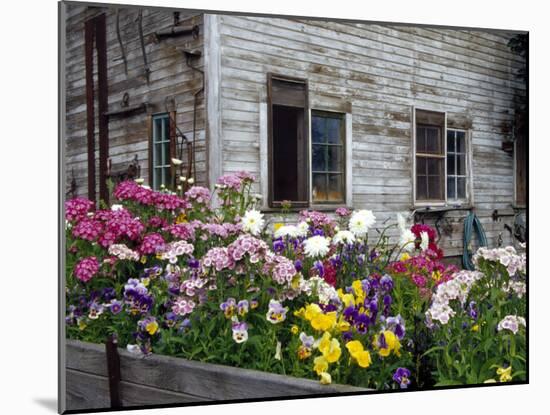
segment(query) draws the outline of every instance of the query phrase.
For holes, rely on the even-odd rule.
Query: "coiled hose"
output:
[[[484,229],[478,217],[472,212],[470,212],[464,221],[463,258],[463,265],[465,269],[470,270],[474,270],[474,265],[471,259],[472,258],[472,254],[468,248],[470,244],[471,239],[473,230],[475,230],[479,242],[479,246],[487,246],[487,241]]]

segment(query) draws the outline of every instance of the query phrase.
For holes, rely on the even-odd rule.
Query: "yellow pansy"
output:
[[[406,261],[411,258],[409,254],[407,253],[403,253],[401,256],[401,261]]]
[[[348,293],[349,294],[344,294],[341,296],[341,300],[345,307],[347,307],[355,305],[355,299],[353,295]]]
[[[319,349],[323,355],[327,362],[332,363],[337,362],[341,355],[341,350],[340,345],[337,339],[333,338],[331,340],[331,336],[329,332],[325,332],[322,337],[319,344]]]
[[[150,279],[148,278],[143,278],[141,281],[141,282],[146,288],[149,285],[150,281]]]
[[[177,216],[176,221],[177,224],[183,223],[187,222],[185,213],[181,213],[181,214]]]
[[[328,371],[328,362],[325,358],[324,356],[319,356],[314,359],[314,365],[313,370],[319,375],[324,372]]]
[[[140,259],[140,261],[143,265],[144,264],[147,262],[147,258],[146,256],[142,256]]]
[[[372,362],[370,354],[368,350],[363,350],[358,353],[355,357],[359,366],[363,368],[367,368]]]
[[[374,338],[373,344],[378,350],[380,356],[385,357],[389,356],[393,352],[395,355],[400,356],[400,349],[401,345],[396,335],[392,331],[386,330],[382,332],[385,341],[386,347],[380,347],[378,336],[377,334]]]
[[[314,316],[311,320],[311,325],[315,330],[322,331],[326,331],[332,329],[336,324],[336,311],[330,312],[326,314],[320,313]],[[307,309],[306,312],[307,315]]]
[[[291,288],[296,289],[298,289],[303,278],[301,273],[298,273],[292,278],[291,283]]]
[[[364,350],[363,346],[360,341],[356,340],[354,340],[347,343],[346,342],[346,347],[348,350],[351,356],[355,358],[358,353]]]
[[[304,317],[309,321],[310,321],[316,316],[323,312],[322,311],[320,307],[316,304],[308,304],[305,309]]]
[[[360,297],[364,296],[363,287],[362,288],[362,283],[360,280],[356,280],[352,282],[352,287],[356,296],[359,297]]]
[[[342,318],[341,316],[336,327],[339,332],[342,332],[349,331],[351,327],[350,323]]]
[[[508,382],[512,380],[511,372],[512,368],[513,367],[509,366],[506,368],[499,367],[496,372],[500,377],[500,382]]]
[[[475,324],[477,325],[473,325],[471,329],[474,333],[475,332],[479,331],[479,324]]]
[[[297,325],[293,325],[291,328],[291,330],[290,330],[292,334],[297,334],[299,330],[299,327]]]
[[[85,329],[87,326],[86,322],[83,319],[79,319],[78,322],[78,326],[81,331]]]
[[[305,309],[306,308],[302,307],[298,310],[293,312],[294,316],[302,318],[306,317],[305,316]]]
[[[331,376],[328,372],[322,372],[320,375],[320,383],[324,385],[331,384],[332,381]]]
[[[146,330],[150,335],[154,335],[157,331],[159,326],[157,322],[155,321],[153,321],[149,323],[145,326]]]

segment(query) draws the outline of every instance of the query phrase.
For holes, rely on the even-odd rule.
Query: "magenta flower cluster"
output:
[[[165,248],[165,242],[163,238],[160,234],[156,233],[151,233],[144,236],[141,244],[137,250],[142,254],[154,254],[163,251]]]
[[[185,208],[189,207],[189,203],[185,200],[173,194],[165,193],[152,190],[151,189],[140,185],[133,181],[123,181],[117,185],[114,191],[114,196],[119,200],[125,200],[138,202],[144,205],[154,206],[159,210],[175,210],[179,208]]]
[[[83,258],[77,263],[74,270],[74,274],[76,278],[83,282],[87,282],[95,276],[99,270],[99,264],[97,258],[92,256],[92,257]]]
[[[93,208],[94,204],[93,202],[87,199],[83,198],[75,198],[70,200],[66,201],[65,206],[65,218],[71,222],[80,220],[86,217],[87,213]]]

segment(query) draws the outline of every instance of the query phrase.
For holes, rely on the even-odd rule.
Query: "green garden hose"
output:
[[[474,265],[471,260],[472,254],[470,251],[469,246],[471,241],[473,228],[475,230],[479,242],[479,246],[487,246],[487,241],[484,229],[478,217],[472,212],[470,212],[464,221],[463,258],[463,265],[465,269],[470,270],[474,270]]]

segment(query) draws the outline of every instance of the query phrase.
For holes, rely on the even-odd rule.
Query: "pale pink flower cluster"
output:
[[[257,263],[262,259],[268,250],[268,246],[264,241],[247,234],[245,234],[238,237],[239,238],[229,245],[227,249],[228,253],[232,260],[236,262],[241,260],[247,253],[251,263]]]
[[[300,218],[305,221],[312,224],[314,228],[321,228],[326,225],[333,227],[335,224],[334,220],[327,215],[321,212],[304,210],[300,212]]]
[[[201,204],[205,204],[205,205],[209,203],[211,199],[211,195],[209,189],[201,186],[192,186],[185,194],[187,200]]]
[[[207,271],[207,269],[213,266],[217,272],[221,271],[225,269],[233,269],[235,265],[234,261],[228,252],[228,248],[222,247],[214,247],[207,252],[202,259],[202,268]]]
[[[511,331],[515,336],[519,330],[521,325],[526,327],[526,321],[524,317],[513,315],[508,315],[498,323],[497,327],[497,331],[507,330]]]
[[[437,286],[436,291],[432,298],[432,303],[426,314],[426,318],[428,327],[433,326],[433,321],[436,320],[443,324],[447,324],[456,313],[451,307],[449,303],[454,300],[458,300],[463,306],[473,285],[479,280],[484,277],[484,274],[478,271],[473,271],[461,270],[453,275],[452,279]]]
[[[509,275],[512,276],[518,272],[524,274],[526,271],[526,254],[524,253],[518,255],[514,247],[510,246],[506,246],[508,247],[489,249],[481,246],[473,257],[474,264],[478,265],[480,259],[482,258],[489,261],[498,262],[506,268]]]
[[[225,223],[221,224],[211,223],[207,223],[201,225],[202,230],[206,231],[211,236],[218,236],[222,238],[226,238],[231,235],[237,235],[241,230],[240,224]]]
[[[138,253],[129,248],[124,244],[111,244],[108,249],[109,254],[114,256],[121,260],[127,260],[138,261],[140,257]]]
[[[190,299],[182,297],[178,297],[180,298],[177,298],[172,307],[172,312],[173,312],[178,315],[183,316],[184,316],[191,313],[194,309],[196,305],[194,301]]]
[[[263,268],[263,272],[266,274],[271,274],[273,280],[282,285],[285,284],[289,286],[297,272],[293,262],[284,256],[276,255],[270,252],[266,257],[266,262]]]
[[[202,289],[208,282],[208,280],[203,278],[197,277],[192,277],[182,282],[180,287],[180,291],[185,293],[187,296],[191,297],[195,296],[197,290]]]
[[[166,244],[165,250],[162,254],[161,258],[166,259],[172,264],[176,263],[179,256],[192,254],[194,250],[194,246],[191,244],[183,240],[176,241]]]
[[[526,293],[526,285],[524,282],[520,281],[511,281],[509,282],[504,284],[503,289],[504,292],[508,293],[512,293],[513,292],[520,300]]]
[[[223,187],[230,188],[236,191],[240,191],[243,182],[251,182],[255,181],[255,177],[249,173],[245,172],[238,172],[234,174],[229,174],[222,176],[217,180],[217,184]]]

